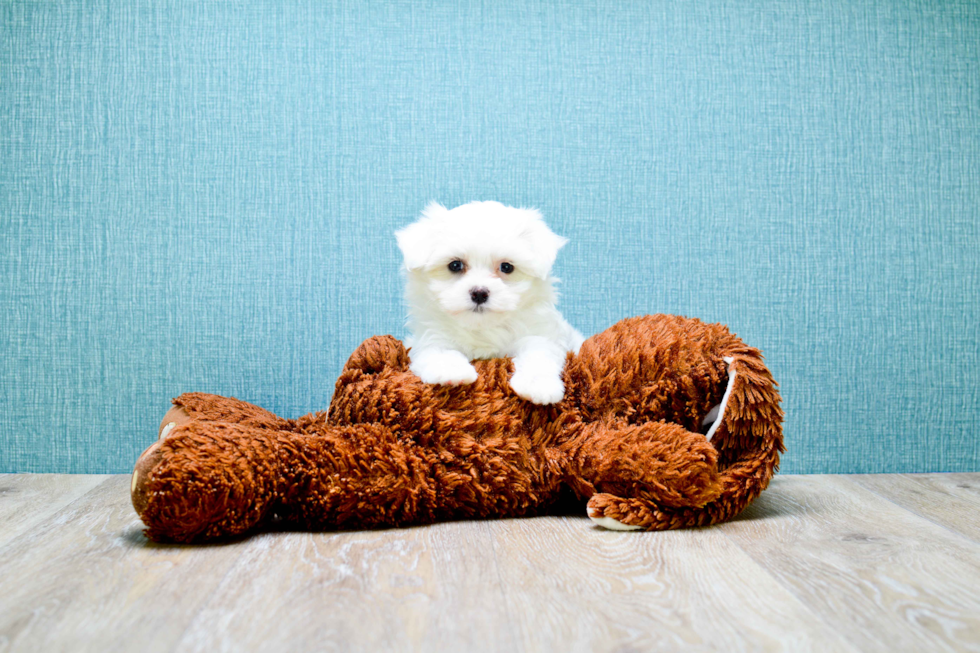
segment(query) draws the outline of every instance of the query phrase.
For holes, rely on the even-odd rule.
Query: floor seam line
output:
[[[930,517],[899,503],[892,498],[887,496],[872,488],[851,479],[847,478],[847,482],[870,492],[898,508],[912,515],[930,523],[946,532],[950,533],[969,542],[975,546],[980,547],[980,540],[974,538],[949,527],[936,521]],[[908,476],[905,474],[900,474],[900,476]],[[840,475],[845,477],[851,475]]]
[[[495,544],[495,538],[491,528],[491,523],[488,521],[484,523],[484,528],[489,541],[495,569],[503,601],[505,614],[508,622],[512,627],[516,622],[511,616],[510,602],[507,590],[501,574],[500,561]],[[524,644],[518,633],[512,630],[514,642],[522,652],[525,650]]]
[[[806,609],[808,616],[822,624],[828,632],[837,634],[845,644],[849,646],[852,651],[858,653],[862,650],[859,643],[853,641],[839,631],[834,624],[827,621],[824,616],[810,607],[808,601],[780,579],[779,577],[759,563],[741,544],[737,539],[722,530],[724,536],[775,583],[786,591]]]

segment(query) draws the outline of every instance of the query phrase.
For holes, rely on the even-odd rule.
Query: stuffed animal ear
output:
[[[445,207],[434,201],[428,204],[422,213],[422,217],[417,221],[395,232],[398,247],[402,252],[405,268],[410,271],[422,269],[431,261],[434,249],[434,245],[437,235],[434,231],[436,226],[449,212]]]
[[[525,261],[522,261],[522,267],[535,277],[547,278],[556,259],[558,251],[567,243],[567,239],[552,232],[545,223],[540,213],[534,209],[522,209],[529,217],[522,235],[530,249],[530,254]]]

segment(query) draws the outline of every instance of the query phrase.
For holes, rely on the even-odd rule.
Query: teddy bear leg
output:
[[[186,393],[173,400],[173,404],[163,417],[158,428],[158,440],[152,444],[139,456],[131,476],[131,491],[135,505],[144,506],[147,498],[142,491],[147,474],[158,465],[161,454],[159,444],[169,436],[177,428],[188,424],[193,421],[217,421],[237,417],[247,424],[258,422],[257,426],[279,426],[283,420],[265,410],[235,399],[202,393]]]
[[[131,479],[131,493],[138,512],[140,506],[144,506],[147,498],[142,491],[142,483],[149,471],[153,469],[159,461],[159,442],[168,437],[175,428],[189,423],[192,419],[183,407],[179,405],[173,405],[165,414],[158,428],[158,440],[141,453],[135,464]]]
[[[192,421],[176,427],[141,454],[135,466],[131,490],[133,505],[146,527],[145,533],[152,540],[186,542],[241,534],[261,523],[275,507],[280,485],[279,450],[284,437],[275,432],[249,428],[240,424]]]
[[[322,423],[308,416],[298,419],[298,427],[305,433],[282,444],[283,455],[280,469],[282,490],[276,512],[282,520],[306,529],[365,528],[427,523],[452,516],[473,516],[461,510],[454,510],[459,495],[466,494],[468,475],[449,472],[434,450],[398,440],[397,433],[379,424],[336,426]]]

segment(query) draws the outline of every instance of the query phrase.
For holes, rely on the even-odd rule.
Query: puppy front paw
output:
[[[558,403],[564,396],[564,385],[559,376],[545,374],[537,374],[518,370],[511,378],[510,385],[517,395],[526,400],[539,405],[548,405]]]
[[[432,356],[412,363],[409,368],[425,383],[441,385],[454,385],[471,384],[477,380],[478,374],[474,366],[460,354],[456,356]]]

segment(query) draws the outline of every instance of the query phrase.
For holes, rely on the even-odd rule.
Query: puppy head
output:
[[[425,291],[429,300],[444,312],[468,320],[508,313],[538,301],[553,301],[550,272],[559,250],[567,241],[550,230],[537,210],[508,207],[497,202],[474,202],[449,210],[435,202],[426,207],[420,220],[395,233],[411,286]]]

